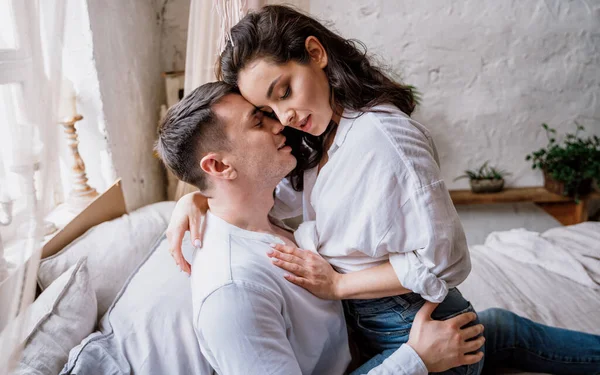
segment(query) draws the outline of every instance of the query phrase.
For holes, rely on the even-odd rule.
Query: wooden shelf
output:
[[[521,188],[507,188],[500,192],[496,193],[488,193],[478,194],[474,193],[470,190],[451,190],[450,195],[455,205],[470,204],[485,204],[504,203],[527,202],[534,202],[565,225],[569,225],[579,223],[587,220],[587,205],[590,200],[600,199],[600,192],[595,191],[583,197],[581,197],[579,203],[575,203],[573,198],[551,193],[543,187],[525,187]]]
[[[474,193],[470,190],[451,190],[450,195],[455,205],[460,204],[478,204],[501,203],[526,202],[544,203],[551,202],[572,202],[573,198],[552,193],[542,187],[525,187],[521,188],[509,188],[497,193],[487,193],[478,194]],[[591,194],[581,199],[600,199],[600,192],[594,192]]]

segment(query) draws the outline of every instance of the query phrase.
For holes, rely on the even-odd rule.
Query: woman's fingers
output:
[[[306,255],[305,256],[306,252],[296,247],[292,246],[285,245],[279,244],[271,244],[270,246],[276,250],[280,251],[280,252],[296,256],[297,257],[304,259]]]
[[[183,272],[188,273],[186,274],[191,275],[191,264],[183,257],[182,253],[180,253],[178,254],[179,260],[178,258],[178,263]]]
[[[198,247],[202,247],[203,240],[206,228],[206,214],[202,216],[201,219],[199,227],[199,233],[197,239],[201,240],[200,241],[200,243]]]
[[[301,287],[306,288],[308,280],[304,278],[300,277],[291,274],[287,274],[283,276],[289,281]]]
[[[169,252],[175,261],[178,267],[183,271],[189,274],[191,271],[191,267],[187,261],[183,257],[181,248],[182,244],[183,238],[185,231],[181,231],[181,228],[176,228],[174,229],[169,229],[166,233],[169,245]]]
[[[288,262],[295,263],[300,265],[304,265],[305,263],[304,259],[303,259],[291,254],[283,253],[279,251],[275,250],[271,252],[266,254],[271,258],[275,258],[283,260]]]
[[[202,237],[200,234],[200,227],[202,219],[202,217],[198,218],[194,216],[190,216],[190,224],[189,222],[190,230],[190,239],[194,247],[199,248],[201,247],[201,243]]]
[[[272,258],[272,262],[277,266],[295,275],[296,276],[305,276],[307,275],[306,270],[302,267],[295,263],[291,263],[286,261],[275,258]]]

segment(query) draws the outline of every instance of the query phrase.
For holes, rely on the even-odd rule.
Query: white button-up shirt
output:
[[[436,148],[427,129],[392,105],[381,105],[366,113],[345,111],[339,125],[332,145],[328,151],[328,161],[318,174],[316,167],[304,173],[304,192],[295,192],[286,178],[276,189],[276,203],[270,215],[281,219],[302,214],[304,221],[314,220],[318,239],[318,252],[340,272],[347,273],[369,268],[390,261],[403,286],[434,302],[440,302],[445,298],[448,288],[456,286],[466,279],[471,269],[470,257],[463,229],[445,184],[441,178]]]
[[[283,277],[284,271],[274,266],[266,255],[271,243],[284,243],[281,239],[270,234],[247,231],[232,225],[208,212],[206,218],[206,228],[203,248],[195,251],[192,262],[192,274],[191,279],[194,326],[202,352],[219,375],[264,375],[268,374],[287,375],[329,374],[334,375],[343,375],[350,361],[346,328],[341,302],[321,300],[302,288],[290,283]],[[409,345],[404,345],[381,364],[367,375],[403,374],[408,375],[426,375],[427,370],[420,358]]]

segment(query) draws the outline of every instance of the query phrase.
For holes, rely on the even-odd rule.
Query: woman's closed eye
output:
[[[287,86],[287,87],[283,95],[283,96],[280,97],[280,100],[284,100],[284,99],[288,98],[291,92],[290,86]]]

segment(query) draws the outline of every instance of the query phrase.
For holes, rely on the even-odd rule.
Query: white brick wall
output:
[[[451,188],[467,187],[467,181],[452,182],[454,177],[488,159],[513,173],[507,183],[513,186],[541,185],[542,177],[524,161],[525,154],[547,143],[539,124],[546,122],[562,131],[571,129],[574,119],[586,126],[588,130],[600,135],[600,0],[554,0],[508,1],[486,0],[362,0],[312,0],[310,12],[322,20],[331,22],[343,36],[360,39],[391,71],[419,89],[423,95],[422,106],[413,116],[430,128],[440,151],[443,175]],[[168,28],[163,36],[163,51],[185,51],[185,32],[188,14],[184,11],[190,0],[169,0],[172,6],[167,7],[166,22],[182,27]],[[171,68],[170,57],[163,57],[163,69]]]
[[[513,173],[508,184],[515,186],[540,185],[542,180],[540,173],[532,170],[524,158],[527,153],[546,144],[546,139],[539,124],[546,122],[562,131],[571,129],[575,119],[600,136],[600,1],[571,0],[518,1],[474,0],[406,0],[400,1],[312,0],[311,13],[334,23],[336,29],[344,36],[359,39],[394,72],[401,75],[405,82],[415,85],[423,95],[422,105],[414,117],[430,128],[439,148],[443,174],[450,187],[467,187],[467,181],[452,182],[466,167],[473,167],[488,159]]]

